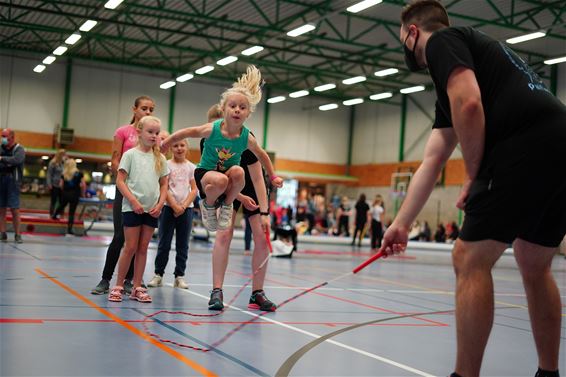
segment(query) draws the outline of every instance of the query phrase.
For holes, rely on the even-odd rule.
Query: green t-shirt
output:
[[[119,166],[119,170],[125,171],[128,175],[125,182],[129,189],[143,207],[145,213],[156,205],[159,199],[160,191],[159,179],[169,174],[169,170],[164,156],[160,155],[162,162],[162,168],[159,174],[155,171],[155,158],[152,151],[144,152],[136,148],[132,148],[123,154]],[[122,212],[126,212],[133,211],[131,204],[125,197],[122,203]]]
[[[211,134],[206,140],[201,158],[198,167],[208,170],[215,170],[221,172],[226,172],[231,166],[239,165],[242,152],[247,149],[249,133],[249,129],[244,125],[239,137],[234,139],[228,139],[223,136],[221,132],[221,124],[224,119],[219,119],[214,122]]]

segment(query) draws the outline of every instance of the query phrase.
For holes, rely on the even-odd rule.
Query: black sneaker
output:
[[[21,235],[19,234],[15,234],[15,236],[14,241],[19,244],[23,243],[23,240]]]
[[[133,283],[132,280],[125,279],[123,285],[124,292],[126,295],[130,295],[132,291],[133,287]]]
[[[0,235],[0,241],[5,242],[9,241],[8,240],[7,233],[5,232],[1,232]]]
[[[253,310],[257,310],[273,312],[276,311],[277,306],[267,298],[263,290],[259,290],[254,292],[253,292],[249,300],[248,309]]]
[[[109,292],[109,281],[105,279],[102,279],[98,284],[96,287],[91,290],[91,294],[98,295],[100,295],[105,294]]]
[[[210,301],[209,299],[208,308],[210,310],[221,310],[224,308],[223,301],[223,293],[222,289],[218,288],[216,288],[211,291]]]

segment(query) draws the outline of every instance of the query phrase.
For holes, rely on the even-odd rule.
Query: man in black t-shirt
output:
[[[436,89],[436,120],[426,146],[424,160],[412,179],[405,201],[395,220],[384,235],[382,250],[389,255],[405,251],[408,229],[430,195],[442,167],[459,142],[468,175],[456,204],[467,214],[461,232],[453,250],[453,259],[457,280],[456,305],[457,341],[458,345],[455,375],[479,376],[483,355],[493,321],[494,303],[491,269],[508,245],[512,243],[525,287],[539,361],[537,376],[558,376],[558,361],[561,326],[561,306],[559,292],[550,270],[551,262],[566,231],[566,175],[558,173],[566,170],[566,156],[563,151],[566,144],[566,107],[549,92],[536,73],[517,55],[505,45],[472,28],[466,27],[450,27],[446,10],[439,2],[432,0],[418,0],[406,7],[401,16],[400,40],[403,44],[407,66],[412,71],[428,68]]]

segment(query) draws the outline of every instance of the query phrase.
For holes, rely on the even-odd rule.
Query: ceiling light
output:
[[[45,65],[38,64],[38,65],[34,67],[33,71],[37,73],[40,73],[44,71],[46,67]]]
[[[375,72],[375,76],[382,77],[395,74],[399,72],[399,70],[395,68],[389,68],[387,69],[386,69]]]
[[[214,66],[208,65],[203,67],[202,67],[196,70],[195,73],[201,75],[205,74],[214,70]]]
[[[267,102],[272,104],[280,102],[285,101],[286,98],[283,96],[277,96],[275,97],[274,97],[267,99]]]
[[[336,85],[334,84],[325,84],[316,87],[313,89],[317,92],[321,92],[336,88]]]
[[[313,30],[316,29],[315,25],[311,24],[306,24],[304,25],[299,27],[288,32],[287,35],[291,37],[296,37],[300,35],[304,34]]]
[[[342,81],[342,83],[346,85],[350,85],[361,82],[366,81],[366,77],[364,76],[358,76],[350,78],[349,78]]]
[[[81,35],[77,33],[73,33],[72,35],[68,37],[65,41],[66,44],[71,45],[75,44],[77,41],[81,39]]]
[[[176,78],[176,81],[179,82],[184,82],[189,80],[193,78],[194,76],[193,74],[189,73],[182,75]]]
[[[307,90],[301,90],[289,94],[289,97],[293,98],[297,98],[309,95],[309,91]]]
[[[59,56],[63,54],[67,51],[68,48],[64,46],[58,46],[53,52],[54,55],[58,55]]]
[[[48,65],[54,62],[57,59],[53,56],[49,56],[45,58],[42,62],[43,64],[47,64]]]
[[[417,86],[416,86],[405,88],[400,90],[400,93],[405,94],[413,93],[415,92],[424,91],[425,89],[425,87],[421,85]]]
[[[334,103],[330,103],[332,104],[327,104],[319,106],[319,110],[324,111],[332,110],[338,108],[338,105]]]
[[[390,92],[386,92],[382,93],[376,94],[370,96],[369,98],[372,100],[379,100],[383,99],[390,98],[394,95]]]
[[[536,32],[512,38],[506,40],[507,43],[511,44],[515,44],[519,43],[538,38],[544,37],[547,33],[544,31],[538,31],[540,32]]]
[[[84,161],[82,159],[78,158],[76,159],[75,160],[75,161],[78,165],[78,163],[82,163]]]
[[[217,65],[224,66],[234,62],[238,60],[239,59],[235,56],[229,56],[217,61]]]
[[[360,103],[364,103],[364,99],[362,98],[355,98],[342,102],[345,106],[359,105]]]
[[[561,63],[563,62],[566,62],[566,56],[562,56],[564,57],[555,58],[543,61],[545,62],[543,63],[549,65]]]
[[[364,0],[347,8],[346,10],[352,13],[357,13],[370,7],[378,4],[382,2],[382,0]]]
[[[80,26],[79,30],[85,32],[87,32],[91,30],[97,23],[97,21],[93,20],[87,20]]]
[[[160,85],[160,88],[163,89],[167,89],[172,87],[176,85],[176,82],[174,81],[170,81],[166,82]]]
[[[40,158],[43,160],[49,160],[49,156],[45,155]]]
[[[246,56],[250,56],[259,52],[263,50],[264,48],[265,47],[255,45],[257,46],[254,46],[242,51],[241,54]]]
[[[123,1],[124,0],[108,0],[104,6],[104,7],[108,9],[114,9],[120,5]]]

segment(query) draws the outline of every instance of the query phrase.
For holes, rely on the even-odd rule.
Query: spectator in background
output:
[[[22,145],[15,142],[15,133],[12,129],[6,128],[1,133],[0,166],[0,240],[7,243],[6,224],[6,218],[7,208],[11,209],[12,215],[12,222],[15,235],[14,239],[17,244],[23,242],[20,232],[20,213],[19,209],[20,203],[20,187],[23,175],[23,166],[25,159],[25,151]]]
[[[424,221],[422,225],[421,226],[421,231],[418,238],[419,241],[425,241],[427,242],[431,240],[431,230],[429,225],[427,221]]]
[[[368,211],[370,210],[369,206],[366,202],[366,198],[365,194],[361,194],[355,206],[355,228],[353,238],[351,244],[354,247],[356,239],[359,233],[358,247],[361,247],[361,243],[364,236],[368,215]]]
[[[57,207],[57,205],[61,203],[61,190],[60,183],[61,177],[63,173],[63,165],[66,158],[66,153],[65,149],[59,149],[54,156],[50,161],[48,165],[46,181],[47,186],[50,192],[50,202],[49,213],[51,218],[54,218]]]
[[[376,253],[381,244],[383,236],[383,225],[382,221],[383,215],[385,211],[384,204],[382,196],[378,194],[375,198],[371,209],[369,213],[369,217],[371,218],[371,250]]]
[[[447,238],[450,243],[451,243],[455,242],[459,235],[459,228],[456,222],[453,221],[451,224],[451,228]]]
[[[436,231],[434,237],[435,242],[440,243],[445,243],[446,239],[446,231],[444,225],[441,223],[439,223]]]
[[[340,204],[337,210],[336,216],[338,224],[337,229],[336,235],[341,235],[343,230],[347,238],[350,236],[349,227],[349,217],[351,212],[351,208],[349,203],[349,199],[347,196],[343,196]]]
[[[62,176],[60,177],[61,201],[53,217],[55,220],[63,213],[67,204],[69,204],[68,220],[67,229],[67,233],[72,235],[74,233],[72,228],[74,224],[74,217],[80,197],[85,195],[86,185],[83,175],[77,168],[76,162],[72,157],[65,160],[63,172]]]

